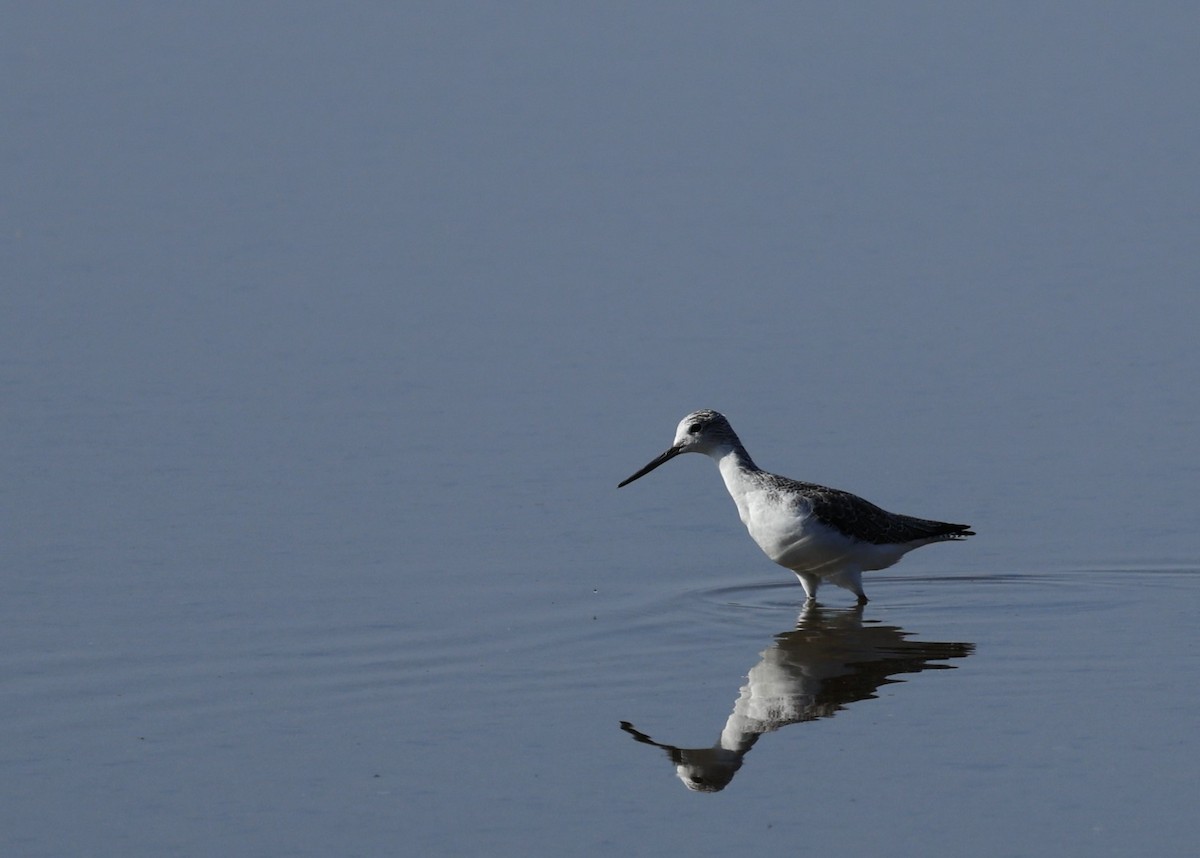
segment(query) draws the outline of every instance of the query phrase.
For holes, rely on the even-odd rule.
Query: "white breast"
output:
[[[863,570],[883,569],[893,564],[912,546],[877,545],[852,539],[813,516],[810,504],[801,496],[780,494],[765,487],[751,475],[722,463],[721,468],[727,487],[752,538],[772,561],[793,571],[824,573],[851,566]]]

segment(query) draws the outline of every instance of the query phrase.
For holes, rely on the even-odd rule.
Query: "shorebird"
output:
[[[703,453],[715,460],[739,513],[752,538],[772,561],[794,572],[812,603],[823,580],[853,592],[862,606],[869,601],[862,588],[862,572],[890,567],[909,551],[936,542],[962,539],[975,534],[968,526],[891,513],[851,493],[766,472],[755,464],[726,418],[715,410],[692,411],[679,423],[672,446],[617,486],[622,488],[683,453]]]

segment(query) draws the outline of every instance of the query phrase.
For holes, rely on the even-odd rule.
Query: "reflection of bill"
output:
[[[875,691],[898,674],[953,667],[939,662],[968,656],[975,648],[971,643],[910,641],[899,627],[863,622],[861,609],[829,610],[814,606],[806,609],[799,618],[796,629],[777,635],[773,644],[764,651],[760,662],[752,668],[717,743],[711,747],[688,749],[658,742],[624,721],[620,726],[638,741],[663,749],[676,767],[677,775],[690,790],[716,792],[728,785],[759,736],[787,725],[831,716],[850,703],[875,697]]]

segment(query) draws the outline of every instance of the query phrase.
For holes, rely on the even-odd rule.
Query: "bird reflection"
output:
[[[694,791],[715,792],[726,788],[742,765],[744,759],[760,736],[788,725],[832,716],[852,702],[874,698],[880,685],[902,681],[890,678],[899,674],[954,667],[936,662],[968,656],[975,647],[972,643],[910,641],[900,628],[872,622],[864,623],[862,607],[839,611],[810,605],[800,614],[796,629],[779,634],[762,655],[761,661],[749,670],[746,681],[716,744],[707,748],[681,748],[654,740],[625,721],[621,727],[638,741],[665,750],[685,786]]]

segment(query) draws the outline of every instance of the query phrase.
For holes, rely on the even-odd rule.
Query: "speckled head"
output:
[[[713,410],[703,409],[691,413],[684,417],[678,425],[673,447],[680,447],[682,452],[696,452],[708,454],[715,450],[728,449],[740,443],[725,415]]]
[[[622,487],[642,477],[671,459],[683,453],[694,452],[709,455],[719,454],[740,446],[740,442],[726,418],[719,412],[707,409],[702,409],[689,414],[679,423],[672,446],[641,469],[617,485]]]

